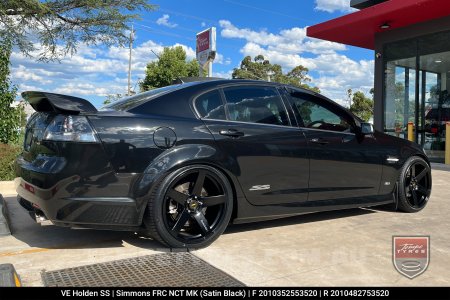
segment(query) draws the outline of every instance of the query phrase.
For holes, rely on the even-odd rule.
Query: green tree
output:
[[[366,97],[366,96],[363,92],[359,91],[358,91],[353,94],[352,101],[352,103],[349,110],[366,122],[370,120],[373,115],[374,102],[373,99]]]
[[[41,45],[39,57],[42,60],[56,59],[69,53],[73,54],[76,50],[77,45],[80,41],[87,44],[93,44],[102,43],[108,45],[115,44],[124,45],[128,40],[127,28],[129,22],[139,18],[136,11],[141,10],[147,11],[155,9],[154,5],[148,4],[146,0],[1,0],[0,5],[0,36],[10,40],[13,45],[17,45],[20,50],[28,56],[36,49],[32,41],[36,39]]]
[[[111,94],[107,95],[105,100],[103,102],[104,105],[107,105],[120,99],[124,97],[124,95],[120,94]]]
[[[11,85],[10,76],[10,58],[12,46],[8,40],[0,40],[0,143],[5,143],[16,141],[19,135],[20,119],[20,108],[12,107],[11,106],[15,100],[17,93],[17,87]]]
[[[25,111],[24,104],[22,101],[16,108],[19,116],[19,126],[22,131],[26,126],[27,120],[27,116]]]
[[[144,79],[140,84],[141,91],[145,91],[166,86],[171,85],[174,80],[179,77],[194,77],[199,76],[199,65],[197,60],[186,61],[187,58],[186,53],[180,45],[176,47],[165,47],[158,60],[148,63],[146,69],[146,75]]]
[[[241,62],[240,67],[233,70],[232,78],[236,78],[260,80],[268,80],[291,85],[312,90],[316,92],[321,92],[317,87],[312,87],[306,83],[312,81],[307,75],[309,71],[306,67],[299,65],[284,75],[280,65],[276,64],[272,64],[261,55],[258,55],[252,60],[251,56],[246,56]]]

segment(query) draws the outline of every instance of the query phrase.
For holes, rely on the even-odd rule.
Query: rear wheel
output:
[[[226,177],[216,169],[208,166],[195,165],[182,168],[171,173],[161,184],[154,195],[150,198],[145,222],[150,234],[156,239],[162,243],[174,248],[199,248],[207,246],[215,240],[226,228],[231,217],[233,202],[233,194],[232,189]]]
[[[426,161],[420,157],[414,156],[406,161],[400,173],[399,183],[398,204],[399,210],[406,212],[417,212],[423,209],[426,205],[429,199],[431,192],[431,187],[432,183],[431,178],[431,171],[430,167]]]

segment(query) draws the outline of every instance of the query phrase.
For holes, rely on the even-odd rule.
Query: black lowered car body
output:
[[[219,79],[178,84],[140,94],[118,101],[98,110],[86,100],[70,96],[41,92],[26,92],[21,95],[37,110],[27,123],[23,154],[16,159],[16,184],[19,202],[37,219],[48,220],[59,226],[117,230],[146,231],[157,240],[170,247],[205,247],[216,239],[230,222],[238,223],[258,221],[315,212],[394,203],[397,209],[408,212],[420,211],[427,204],[431,191],[431,174],[429,161],[420,145],[374,131],[371,124],[364,123],[344,108],[314,92],[275,83],[245,80],[223,80]]]

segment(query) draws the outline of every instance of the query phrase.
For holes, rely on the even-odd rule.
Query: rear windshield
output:
[[[184,85],[178,84],[155,89],[122,99],[109,104],[105,106],[100,109],[102,111],[116,110],[117,111],[127,111],[156,97],[176,90],[182,87]]]

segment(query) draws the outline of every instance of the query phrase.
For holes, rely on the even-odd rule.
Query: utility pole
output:
[[[129,48],[129,57],[128,76],[128,87],[127,96],[131,96],[131,71],[132,53],[133,41],[134,37],[134,33],[133,24],[131,27],[130,37]]]
[[[349,109],[351,106],[352,102],[352,98],[353,94],[352,89],[348,89],[347,93],[348,97]]]

